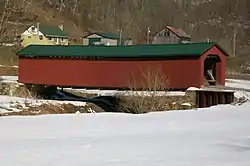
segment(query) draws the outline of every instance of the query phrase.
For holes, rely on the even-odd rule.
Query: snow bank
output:
[[[250,115],[249,107],[245,105],[241,106],[235,106],[228,105],[202,109],[195,111],[185,111],[158,113],[153,113],[142,115],[114,114],[109,113],[99,114],[56,115],[32,117],[4,117],[0,118],[0,143],[1,165],[6,166],[28,166],[41,165],[70,166],[68,165],[80,166],[84,165],[91,166],[97,166],[101,165],[116,166],[188,166],[248,166],[250,162],[250,123],[249,119]]]
[[[235,92],[234,96],[235,94],[235,97],[240,98],[247,98],[245,99],[250,100],[250,81],[248,80],[243,80],[231,79],[227,79],[226,82],[226,86],[228,87],[235,88],[239,89]]]
[[[0,76],[0,82],[9,83],[17,83],[18,79],[18,76]]]
[[[147,96],[151,96],[152,94],[152,93],[157,96],[185,96],[185,92],[177,91],[159,91],[155,92],[141,91],[128,91],[110,90],[103,90],[95,89],[91,90],[85,89],[76,89],[66,88],[63,90],[67,90],[73,92],[78,92],[92,94],[97,94],[99,96],[112,96],[116,95],[131,96],[136,95]]]
[[[231,79],[226,79],[226,86],[229,87],[238,88],[250,90],[250,82],[249,80],[245,80]]]
[[[202,89],[195,87],[190,87],[186,90],[189,91],[195,91],[202,90]]]
[[[13,68],[18,68],[18,66],[14,65],[15,66],[2,65],[0,65],[0,67]]]
[[[250,100],[250,92],[242,91],[236,91],[234,94],[235,97],[238,98],[244,98],[248,100]]]
[[[47,100],[43,100],[24,98],[15,97],[0,95],[0,113],[4,113],[13,112],[11,111],[17,112],[21,111],[26,108],[31,107],[39,106],[43,104],[50,104],[54,105],[67,104],[71,104],[77,106],[86,106],[86,104],[85,102],[69,101],[65,101]]]

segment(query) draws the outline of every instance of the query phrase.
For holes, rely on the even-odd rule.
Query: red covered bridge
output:
[[[168,86],[173,89],[184,90],[190,87],[203,87],[206,83],[212,85],[225,85],[225,64],[227,53],[219,46],[215,43],[190,43],[188,44],[173,44],[151,45],[110,46],[82,46],[78,45],[60,46],[36,45],[31,45],[18,52],[19,60],[19,82],[26,84],[33,84],[66,87],[89,87],[113,89],[128,88],[130,85],[129,81],[133,74],[133,78],[140,79],[140,71],[148,69],[153,67],[161,70],[163,74],[169,78]]]

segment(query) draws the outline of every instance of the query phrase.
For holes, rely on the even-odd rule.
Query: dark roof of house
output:
[[[52,56],[79,57],[89,57],[112,58],[156,58],[179,57],[184,57],[189,55],[192,56],[201,56],[207,51],[214,46],[216,46],[228,56],[228,54],[216,44],[212,42],[211,43],[205,42],[203,43],[199,43],[177,44],[143,45],[137,45],[115,46],[93,46],[71,45],[66,46],[40,45],[30,45],[18,52],[17,51],[17,55],[22,56],[39,56],[43,57]]]
[[[176,35],[176,36],[186,38],[191,38],[191,36],[189,35],[181,29],[177,29],[170,26],[166,26],[165,28],[166,28]],[[157,32],[153,34],[153,36],[157,35],[159,32]]]
[[[58,26],[49,25],[41,24],[39,26],[39,31],[45,35],[45,36],[58,37],[68,37],[68,35],[65,31],[61,30]]]
[[[120,34],[112,33],[97,32],[93,32],[83,37],[84,38],[86,38],[91,35],[95,34],[104,38],[113,39],[120,39]],[[130,40],[130,38],[124,38],[122,35],[123,40],[124,39]]]
[[[191,38],[191,36],[189,35],[181,29],[177,29],[170,26],[166,26],[167,30],[168,29],[179,37]]]

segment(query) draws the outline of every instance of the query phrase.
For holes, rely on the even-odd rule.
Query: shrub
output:
[[[132,73],[132,77],[129,81],[129,91],[125,92],[124,96],[122,97],[120,96],[122,104],[126,107],[129,112],[137,114],[158,111],[162,111],[166,109],[169,100],[165,95],[164,97],[164,92],[168,91],[169,90],[168,85],[169,85],[169,81],[161,69],[154,66],[151,67],[146,69],[143,69],[139,70],[139,73]]]

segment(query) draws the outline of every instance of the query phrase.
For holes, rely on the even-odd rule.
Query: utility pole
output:
[[[235,22],[233,26],[233,55],[235,58],[236,54],[236,40],[238,29],[238,15],[237,17],[238,5],[239,1],[237,0],[236,0],[235,11],[234,12],[235,18]]]
[[[119,45],[122,45],[122,29],[120,29],[119,32]]]
[[[150,27],[148,27],[147,34],[147,44],[150,44]]]
[[[75,4],[73,10],[73,15],[75,15],[77,13],[78,9],[79,0],[75,0]]]
[[[235,58],[236,54],[236,42],[237,30],[235,26],[234,25],[233,39],[233,55]]]
[[[59,9],[61,12],[63,10],[63,6],[64,4],[63,0],[60,0]]]

